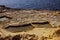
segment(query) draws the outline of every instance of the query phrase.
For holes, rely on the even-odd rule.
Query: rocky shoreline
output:
[[[0,40],[51,40],[49,39],[55,40],[54,38],[56,37],[60,37],[60,36],[57,35],[60,35],[60,18],[59,20],[60,16],[60,11],[56,10],[58,11],[54,10],[25,10],[17,9],[13,9],[6,7],[2,5],[1,7],[0,5],[0,32],[1,36],[0,34]],[[58,40],[60,39],[58,38],[56,38],[56,40]],[[20,34],[21,32],[22,34],[23,35]],[[48,30],[48,31],[47,32],[47,30]],[[19,34],[16,34],[17,33]],[[27,34],[24,34],[25,33]],[[28,35],[28,33],[29,33],[29,34]],[[32,34],[31,35],[31,33],[32,33]],[[15,35],[14,36],[14,34],[15,34]],[[52,35],[51,36],[51,34],[52,34]]]

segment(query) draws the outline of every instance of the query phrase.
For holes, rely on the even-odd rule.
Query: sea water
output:
[[[11,8],[24,9],[51,9],[55,10],[56,9],[60,9],[60,0],[0,0],[0,5],[4,5]]]

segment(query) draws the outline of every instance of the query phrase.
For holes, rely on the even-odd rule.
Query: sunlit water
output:
[[[23,9],[60,9],[60,0],[0,0],[0,5],[4,5],[11,8],[17,8],[20,9],[18,8]]]

